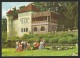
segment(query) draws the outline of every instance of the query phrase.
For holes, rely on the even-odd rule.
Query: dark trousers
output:
[[[22,50],[24,50],[24,44],[22,44]]]
[[[24,45],[24,49],[25,51],[27,47],[25,43]]]

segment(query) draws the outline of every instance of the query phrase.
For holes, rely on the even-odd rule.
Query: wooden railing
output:
[[[31,23],[33,24],[31,25],[42,24],[48,24],[48,22],[46,21],[36,21]]]
[[[49,11],[46,11],[42,12],[37,12],[36,14],[32,14],[32,18],[44,16],[50,16],[51,14],[51,12]]]

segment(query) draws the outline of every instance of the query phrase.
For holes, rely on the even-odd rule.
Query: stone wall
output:
[[[44,34],[48,32],[48,24],[46,25],[33,25],[32,28],[32,33],[35,34],[42,34],[40,33]],[[41,31],[41,26],[42,26],[46,29],[43,31]],[[37,27],[37,31],[34,31],[34,27]]]

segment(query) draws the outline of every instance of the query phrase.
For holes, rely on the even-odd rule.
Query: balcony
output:
[[[32,22],[32,25],[41,25],[44,24],[42,25],[48,24],[48,21],[36,21]]]
[[[49,11],[46,11],[42,12],[37,12],[36,14],[32,14],[32,18],[40,17],[49,16],[51,15],[51,12]]]

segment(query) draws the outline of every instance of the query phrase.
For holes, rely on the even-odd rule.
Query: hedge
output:
[[[78,42],[78,38],[76,37],[72,38],[69,38],[68,41],[69,44],[76,44]]]
[[[49,43],[58,43],[58,38],[51,38],[50,40],[49,38]]]
[[[69,43],[68,42],[68,40],[64,38],[62,38],[58,40],[58,43],[63,44]]]

